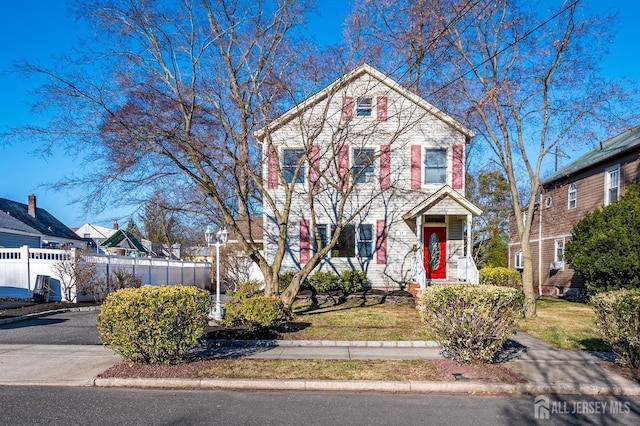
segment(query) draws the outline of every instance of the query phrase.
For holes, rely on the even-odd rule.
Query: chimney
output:
[[[114,230],[118,230],[119,229],[119,225],[117,221],[118,220],[114,220],[113,224],[113,228]]]
[[[33,194],[29,194],[28,199],[28,214],[33,217],[35,218],[36,216],[36,196]]]

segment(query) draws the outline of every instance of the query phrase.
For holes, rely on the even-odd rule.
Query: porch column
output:
[[[473,257],[472,252],[472,216],[471,214],[467,214],[466,218],[467,236],[467,246],[466,257],[471,258]]]
[[[416,240],[420,247],[422,247],[422,237],[423,239],[422,233],[423,235],[422,228],[422,219],[423,215],[419,213],[416,217]]]

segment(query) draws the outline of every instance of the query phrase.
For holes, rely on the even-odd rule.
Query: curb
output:
[[[211,345],[221,347],[364,347],[387,348],[438,348],[442,347],[435,341],[346,341],[324,340],[230,340],[221,339],[217,340],[207,340]]]
[[[84,306],[86,307],[65,308],[54,310],[36,313],[24,315],[23,316],[0,319],[0,325],[8,324],[25,320],[67,312],[76,312],[93,311],[100,310],[100,306]]]
[[[268,390],[287,391],[310,391],[323,392],[327,391],[354,392],[409,393],[423,394],[432,393],[493,394],[517,394],[524,395],[553,394],[607,396],[640,396],[640,388],[610,386],[612,387],[592,386],[514,384],[486,383],[469,382],[465,383],[456,382],[384,381],[280,380],[222,379],[134,379],[112,378],[96,378],[92,384],[96,387],[114,387],[201,390],[249,390],[264,391]]]

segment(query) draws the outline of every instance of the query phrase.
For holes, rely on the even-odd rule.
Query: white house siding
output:
[[[350,224],[368,223],[376,226],[377,220],[385,220],[387,228],[386,264],[377,264],[375,251],[371,259],[347,258],[327,258],[319,268],[339,272],[346,269],[361,269],[366,271],[372,287],[393,288],[410,280],[416,240],[415,220],[405,221],[401,216],[440,189],[444,184],[421,185],[420,189],[411,189],[411,146],[419,145],[423,157],[425,148],[447,149],[447,173],[446,184],[453,187],[453,146],[467,144],[465,135],[389,86],[365,73],[333,96],[323,100],[305,110],[281,127],[276,127],[267,136],[277,148],[281,161],[282,149],[318,146],[320,150],[320,168],[329,167],[337,182],[337,165],[328,165],[327,161],[338,162],[332,153],[325,153],[332,145],[332,138],[344,134],[349,142],[349,167],[353,167],[353,148],[373,148],[379,154],[381,145],[390,145],[390,187],[380,195],[380,161],[376,161],[375,177],[372,183],[358,185],[350,197],[343,216],[348,217],[364,203],[377,196]],[[308,194],[309,164],[305,164],[305,183],[296,184],[296,194],[292,199],[290,216],[287,225],[289,234],[287,252],[283,261],[282,271],[300,269],[300,219],[307,219],[311,222]],[[445,200],[427,214],[456,215],[447,219],[448,235],[448,278],[455,279],[457,257],[464,255],[463,222],[469,212],[453,201]],[[335,223],[332,214],[338,200],[335,190],[321,180],[319,189],[314,190],[317,223]],[[352,118],[346,124],[341,120],[343,95],[352,97],[354,103],[360,94],[374,99],[371,117],[358,117],[354,109]],[[269,204],[264,202],[265,254],[268,262],[272,262],[275,255],[278,226]],[[376,100],[379,95],[387,98],[387,120],[376,121]],[[310,122],[318,126],[326,109],[326,118],[322,132],[315,140],[309,141],[307,137]],[[280,181],[278,189],[268,189],[267,192],[281,209],[284,202],[285,192]],[[269,175],[269,160],[263,162],[263,177]],[[263,158],[268,159],[267,142],[263,139]],[[420,161],[420,181],[424,175],[424,161]],[[462,173],[462,188],[464,194],[464,173]]]

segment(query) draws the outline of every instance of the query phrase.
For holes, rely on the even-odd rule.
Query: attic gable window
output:
[[[359,117],[371,116],[372,110],[372,97],[358,97],[356,107],[356,115]]]

